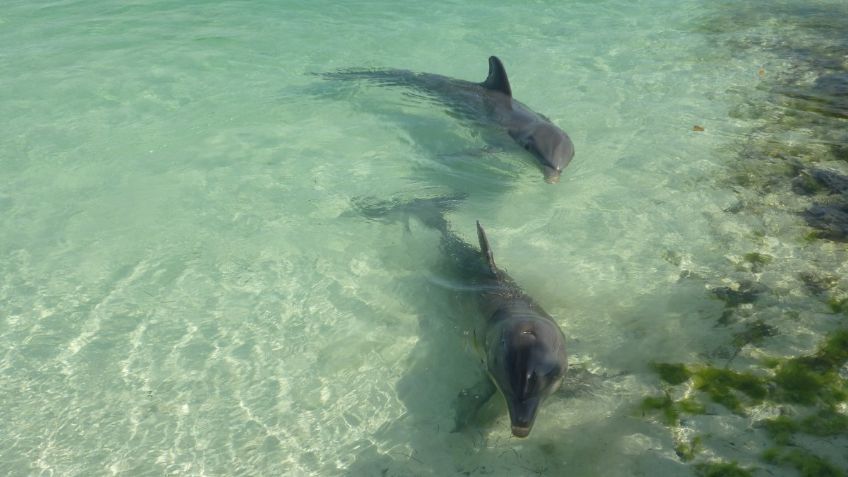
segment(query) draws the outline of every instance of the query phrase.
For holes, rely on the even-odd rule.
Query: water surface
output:
[[[846,327],[846,241],[805,219],[804,212],[817,205],[838,206],[846,193],[820,185],[815,170],[848,176],[846,122],[846,6],[839,1],[721,2],[490,2],[483,8],[459,1],[409,5],[392,2],[159,2],[10,2],[0,13],[0,418],[0,471],[10,475],[691,475],[732,460],[759,475],[796,475],[791,459],[762,458],[768,448],[781,447],[763,423],[782,414],[800,418],[824,407],[845,416],[846,404],[757,401],[738,393],[745,406],[735,412],[688,384],[663,383],[651,363],[679,363],[771,375],[761,361],[814,354],[827,335]],[[475,219],[485,224],[497,260],[559,323],[568,338],[573,372],[562,393],[547,402],[529,439],[512,439],[506,417],[475,433],[452,433],[454,397],[477,373],[451,293],[433,279],[439,237],[418,223],[384,223],[351,214],[353,200],[363,197],[410,199],[462,192],[468,198],[447,216],[454,230],[473,244]],[[493,150],[481,132],[434,103],[400,89],[326,81],[313,74],[344,68],[405,68],[482,82],[492,53],[504,60],[516,98],[552,119],[572,137],[577,154],[557,185],[546,184],[533,160],[509,141]],[[845,430],[823,436],[798,432],[791,444],[845,472]],[[645,397],[666,395],[677,400],[689,395],[705,408],[670,423],[643,405]]]

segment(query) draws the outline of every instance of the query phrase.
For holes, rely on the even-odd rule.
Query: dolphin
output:
[[[419,73],[406,70],[373,70],[351,69],[321,74],[328,79],[348,80],[363,79],[384,86],[398,86],[412,89],[448,106],[451,111],[460,117],[485,127],[492,126],[505,132],[516,142],[536,158],[544,173],[546,182],[553,183],[558,182],[562,171],[574,157],[574,146],[568,135],[548,118],[513,98],[510,83],[503,63],[494,55],[489,60],[489,71],[485,81],[478,83],[427,73]]]
[[[484,229],[477,221],[477,231],[480,247],[488,272],[483,279],[487,285],[481,290],[480,303],[483,319],[474,330],[475,345],[482,350],[489,376],[505,399],[510,416],[512,433],[517,437],[527,437],[535,421],[539,408],[544,400],[559,388],[567,368],[567,360],[564,335],[554,320],[503,271],[496,266]]]
[[[511,277],[496,265],[485,231],[479,221],[476,225],[479,251],[453,233],[444,217],[444,211],[450,209],[457,198],[436,198],[432,199],[417,199],[406,203],[388,202],[366,204],[361,201],[355,206],[367,217],[381,219],[391,212],[401,211],[416,216],[425,226],[438,230],[441,235],[440,247],[451,271],[460,281],[453,289],[465,290],[474,296],[479,314],[473,320],[473,345],[487,376],[464,392],[460,393],[457,404],[456,430],[461,430],[485,403],[498,392],[503,397],[510,417],[512,434],[517,437],[528,437],[540,408],[546,398],[560,387],[568,367],[564,335],[556,322],[547,312],[519,287]]]

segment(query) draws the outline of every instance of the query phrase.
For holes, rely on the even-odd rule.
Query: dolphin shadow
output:
[[[378,86],[403,88],[407,93],[446,107],[448,114],[473,126],[500,132],[503,137],[509,137],[534,158],[544,174],[546,182],[553,183],[558,182],[561,173],[574,157],[574,147],[568,135],[544,115],[534,111],[513,97],[512,90],[505,67],[499,58],[492,56],[488,60],[488,73],[486,79],[480,83],[447,77],[442,75],[394,69],[344,69],[319,75],[328,80],[345,81],[367,81]]]
[[[360,451],[352,465],[345,471],[346,475],[383,475],[387,476],[428,475],[445,475],[445,462],[434,462],[432,457],[450,455],[452,450],[463,449],[462,454],[474,451],[474,436],[453,432],[455,415],[454,404],[460,391],[480,376],[480,368],[469,349],[465,349],[463,311],[473,312],[473,307],[466,303],[461,294],[454,294],[422,275],[400,279],[396,290],[405,290],[404,299],[412,310],[419,310],[417,340],[404,362],[397,364],[405,370],[396,385],[397,397],[406,411],[401,418],[378,429],[371,438],[372,445]]]
[[[376,117],[389,128],[397,128],[397,144],[393,149],[409,151],[403,157],[395,158],[405,177],[416,185],[440,185],[456,192],[478,191],[493,196],[504,194],[515,188],[523,177],[532,178],[536,172],[526,166],[533,164],[532,158],[526,157],[510,138],[489,124],[473,127],[459,118],[447,107],[424,96],[391,88],[365,88],[355,81],[323,81],[317,84],[313,94],[330,100],[347,102],[359,113]],[[386,168],[390,170],[394,166],[387,163]]]

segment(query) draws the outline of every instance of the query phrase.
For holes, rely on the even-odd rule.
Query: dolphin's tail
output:
[[[355,211],[369,219],[390,222],[403,221],[408,224],[409,217],[415,217],[426,226],[437,230],[444,234],[449,234],[449,225],[445,217],[446,213],[455,209],[468,194],[460,194],[422,199],[414,199],[406,201],[395,199],[386,201],[373,198],[356,198],[351,201]]]

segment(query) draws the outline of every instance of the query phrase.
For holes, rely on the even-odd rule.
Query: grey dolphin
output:
[[[554,320],[503,271],[496,266],[485,232],[478,220],[477,227],[479,243],[488,269],[487,286],[482,290],[480,303],[484,319],[475,330],[474,336],[477,346],[483,351],[489,376],[504,397],[509,411],[513,435],[526,438],[533,426],[539,407],[548,396],[559,388],[567,368],[564,335]]]
[[[496,266],[490,246],[483,227],[477,221],[477,231],[480,250],[474,248],[452,232],[443,212],[452,208],[458,197],[451,198],[417,199],[406,203],[390,202],[356,204],[360,212],[371,218],[384,218],[393,212],[416,216],[423,224],[440,232],[442,254],[452,272],[460,281],[455,289],[468,291],[475,297],[479,314],[474,320],[473,331],[474,348],[478,353],[487,375],[482,381],[471,387],[474,391],[461,393],[458,403],[457,428],[463,427],[469,418],[498,390],[503,397],[510,415],[512,434],[518,437],[527,437],[531,431],[540,407],[546,398],[558,389],[567,370],[567,360],[564,335],[552,317],[516,284],[508,274]]]
[[[383,86],[400,86],[414,89],[446,105],[460,117],[485,126],[492,125],[502,129],[520,145],[535,156],[543,170],[547,183],[558,182],[561,172],[574,157],[574,146],[568,135],[543,115],[534,111],[513,97],[507,73],[500,59],[492,55],[489,59],[489,71],[486,80],[481,83],[476,83],[435,74],[414,72],[406,70],[360,70],[354,69],[322,74],[327,79],[366,79]]]

